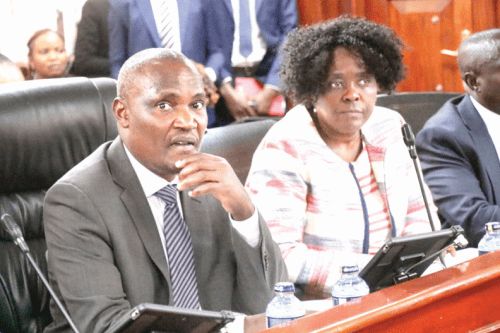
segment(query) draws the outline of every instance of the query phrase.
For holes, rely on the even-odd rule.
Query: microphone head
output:
[[[7,232],[13,241],[15,241],[19,238],[23,237],[20,227],[18,225],[14,220],[9,214],[3,214],[0,220],[3,227]]]
[[[405,123],[402,127],[403,140],[408,147],[410,146],[414,146],[415,144],[415,137],[412,131],[411,126],[407,123]]]

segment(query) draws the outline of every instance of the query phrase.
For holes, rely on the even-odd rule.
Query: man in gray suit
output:
[[[47,193],[44,205],[44,215],[50,282],[81,332],[103,332],[133,307],[143,302],[172,305],[185,298],[175,286],[171,273],[172,258],[167,243],[172,242],[164,233],[164,215],[168,210],[156,194],[168,184],[175,184],[180,192],[176,197],[191,241],[199,307],[205,310],[230,310],[251,314],[262,313],[273,294],[273,283],[288,279],[279,248],[272,240],[269,231],[234,172],[225,160],[216,156],[198,153],[206,127],[205,94],[202,79],[193,64],[181,54],[168,49],[148,49],[133,55],[122,67],[118,80],[118,95],[112,107],[118,123],[119,137],[103,145],[59,180]],[[55,304],[51,302],[51,311],[54,321],[45,331],[50,332],[71,332],[70,327]]]

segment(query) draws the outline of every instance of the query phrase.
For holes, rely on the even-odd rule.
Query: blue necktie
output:
[[[172,19],[170,15],[171,11],[167,2],[168,1],[163,1],[160,8],[161,25],[161,31],[159,31],[159,35],[162,42],[162,46],[165,48],[172,48],[174,44],[173,26]]]
[[[252,42],[251,38],[252,34],[250,15],[249,0],[239,0],[240,5],[239,9],[240,19],[240,53],[246,58],[251,54],[252,50]]]
[[[163,231],[166,241],[166,246],[173,291],[174,306],[183,308],[200,309],[194,262],[194,256],[189,231],[181,216],[177,202],[177,188],[173,185],[168,185],[154,194],[164,201],[166,205],[164,213],[164,224]]]

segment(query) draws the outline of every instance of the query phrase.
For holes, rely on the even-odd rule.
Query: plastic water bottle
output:
[[[283,282],[279,283],[276,283],[274,289],[276,296],[268,303],[266,310],[266,324],[268,328],[294,320],[305,316],[305,309],[298,298],[294,296],[295,289],[294,284],[290,282]]]
[[[358,265],[350,266],[345,265],[341,267],[341,272],[342,276],[335,284],[332,289],[332,293],[333,305],[336,306],[366,295],[370,293],[369,287],[365,281],[358,276],[359,270]]]
[[[486,233],[480,241],[478,245],[478,250],[480,256],[487,253],[493,251],[500,249],[500,222],[489,222],[485,224]]]

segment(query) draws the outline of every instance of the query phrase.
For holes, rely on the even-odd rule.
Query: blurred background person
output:
[[[67,76],[70,59],[66,52],[64,38],[56,32],[50,29],[43,29],[34,33],[27,43],[29,51],[28,56],[28,65],[32,79],[36,79],[59,78]]]
[[[181,52],[190,59],[205,66],[205,71],[212,81],[216,81],[223,64],[223,59],[219,42],[221,34],[216,23],[220,18],[212,3],[220,0],[109,0],[110,6],[108,19],[110,44],[109,45],[109,57],[112,77],[116,78],[121,67],[126,60],[134,54],[145,49],[165,47]],[[208,121],[208,127],[212,127],[215,122],[215,110],[207,107]]]
[[[0,54],[0,84],[19,81],[24,81],[24,77],[19,67],[8,58],[2,54]]]
[[[87,0],[83,6],[81,19],[78,25],[74,54],[74,62],[70,72],[75,76],[96,77],[109,77],[111,74],[109,59],[109,34],[107,17],[109,10],[109,0]]]
[[[402,137],[401,127],[405,122],[398,112],[375,106],[378,91],[391,92],[404,77],[402,42],[391,28],[347,15],[323,24],[299,28],[289,35],[284,46],[284,57],[280,74],[285,92],[294,98],[297,105],[269,130],[255,153],[246,186],[254,202],[268,224],[274,239],[280,246],[291,280],[305,292],[304,298],[325,298],[331,296],[331,288],[340,276],[339,269],[342,264],[357,264],[362,268],[389,238],[431,231],[416,172]],[[432,201],[431,209],[434,213],[434,221],[439,221]]]
[[[213,3],[222,19],[216,22],[220,27],[224,59],[224,66],[222,75],[219,79],[221,97],[221,102],[217,107],[217,119],[222,124],[226,124],[235,120],[239,120],[247,116],[268,116],[273,100],[280,94],[280,81],[279,77],[280,59],[280,48],[288,33],[298,25],[297,5],[295,0],[277,0],[273,1],[251,0],[219,0]],[[255,95],[251,95],[243,88],[235,87],[235,82],[237,77],[255,78],[264,87]]]

